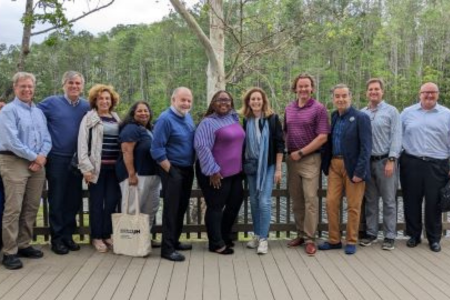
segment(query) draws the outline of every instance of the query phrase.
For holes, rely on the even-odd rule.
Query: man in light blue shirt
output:
[[[412,248],[421,243],[422,219],[422,203],[425,196],[425,227],[430,249],[435,252],[441,251],[440,241],[442,234],[442,224],[441,211],[439,207],[439,191],[448,182],[450,147],[450,110],[438,104],[439,92],[438,86],[430,81],[422,85],[420,91],[420,102],[405,109],[401,115],[403,135],[403,152],[400,159],[400,177],[403,194],[404,209],[406,225],[406,234],[411,237],[407,242],[407,246]]]
[[[13,78],[13,84],[15,99],[3,108],[0,115],[0,174],[3,180],[5,193],[5,206],[2,224],[3,256],[2,264],[8,269],[18,269],[23,267],[19,257],[40,258],[44,255],[40,250],[33,248],[30,244],[32,238],[33,224],[36,218],[45,179],[45,170],[46,158],[52,146],[44,114],[32,102],[35,84],[35,78],[33,74],[24,72],[17,72]]]
[[[383,100],[384,88],[384,82],[379,78],[371,78],[366,85],[366,95],[369,101],[368,105],[361,110],[370,117],[372,128],[372,149],[370,161],[371,180],[366,183],[365,196],[366,236],[360,241],[360,245],[364,246],[368,246],[377,241],[379,218],[379,203],[380,195],[383,202],[383,226],[384,240],[382,246],[382,250],[393,250],[396,236],[396,219],[397,215],[396,202],[396,193],[398,185],[398,173],[397,160],[400,154],[402,142],[402,129],[400,115],[397,109]]]

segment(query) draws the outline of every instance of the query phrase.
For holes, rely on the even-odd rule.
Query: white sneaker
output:
[[[260,240],[258,235],[254,235],[252,239],[252,240],[249,241],[246,246],[250,249],[254,249],[258,248]]]
[[[259,245],[257,250],[257,254],[266,254],[268,251],[268,243],[267,239],[260,239],[259,241]]]

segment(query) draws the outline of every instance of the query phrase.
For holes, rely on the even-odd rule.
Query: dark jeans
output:
[[[112,225],[111,214],[116,212],[121,199],[121,192],[118,180],[115,171],[114,166],[102,166],[97,183],[89,185],[90,198],[89,207],[89,211],[91,235],[91,239],[106,239],[110,238],[112,231]]]
[[[231,242],[230,236],[232,228],[243,202],[243,188],[242,183],[243,179],[241,174],[238,174],[228,177],[222,179],[220,189],[215,189],[209,182],[209,177],[201,173],[198,162],[196,165],[196,171],[197,179],[203,193],[207,207],[205,217],[205,221],[209,242],[209,250],[214,251],[223,247]]]
[[[182,232],[183,222],[186,211],[189,203],[194,175],[193,167],[177,167],[172,164],[168,174],[160,167],[160,173],[162,185],[163,205],[162,234],[162,243],[161,254],[170,254],[174,252]]]
[[[441,211],[438,206],[440,189],[445,186],[448,179],[449,168],[448,161],[442,160],[441,162],[435,161],[426,161],[416,158],[404,153],[400,159],[400,180],[403,193],[404,209],[406,225],[406,234],[415,238],[420,238],[422,227],[422,204],[424,196],[425,198],[425,227],[428,241],[431,243],[440,241],[442,234],[442,226]]]
[[[48,157],[46,167],[46,175],[48,182],[49,222],[50,220],[50,231],[53,243],[61,242],[63,240],[71,240],[76,227],[76,215],[80,209],[82,201],[82,176],[74,174],[68,171],[71,159],[71,157],[67,157],[50,154]]]
[[[4,194],[4,190],[3,183],[1,177],[0,178],[0,250],[2,246],[2,228],[1,226],[3,217],[4,205],[4,201],[5,197]]]

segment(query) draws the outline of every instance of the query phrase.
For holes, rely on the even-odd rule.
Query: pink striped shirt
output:
[[[287,151],[290,152],[299,150],[311,143],[319,134],[326,134],[330,133],[330,125],[328,119],[328,114],[326,108],[320,103],[312,98],[302,107],[298,107],[298,101],[296,100],[290,103],[285,110],[284,128]]]

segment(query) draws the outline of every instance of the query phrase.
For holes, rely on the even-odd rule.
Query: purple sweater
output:
[[[219,172],[224,177],[232,176],[242,171],[242,155],[245,133],[239,122],[239,119],[234,111],[224,116],[220,116],[213,114],[202,120],[197,129],[195,134],[194,145],[200,164],[203,175],[209,176]]]

